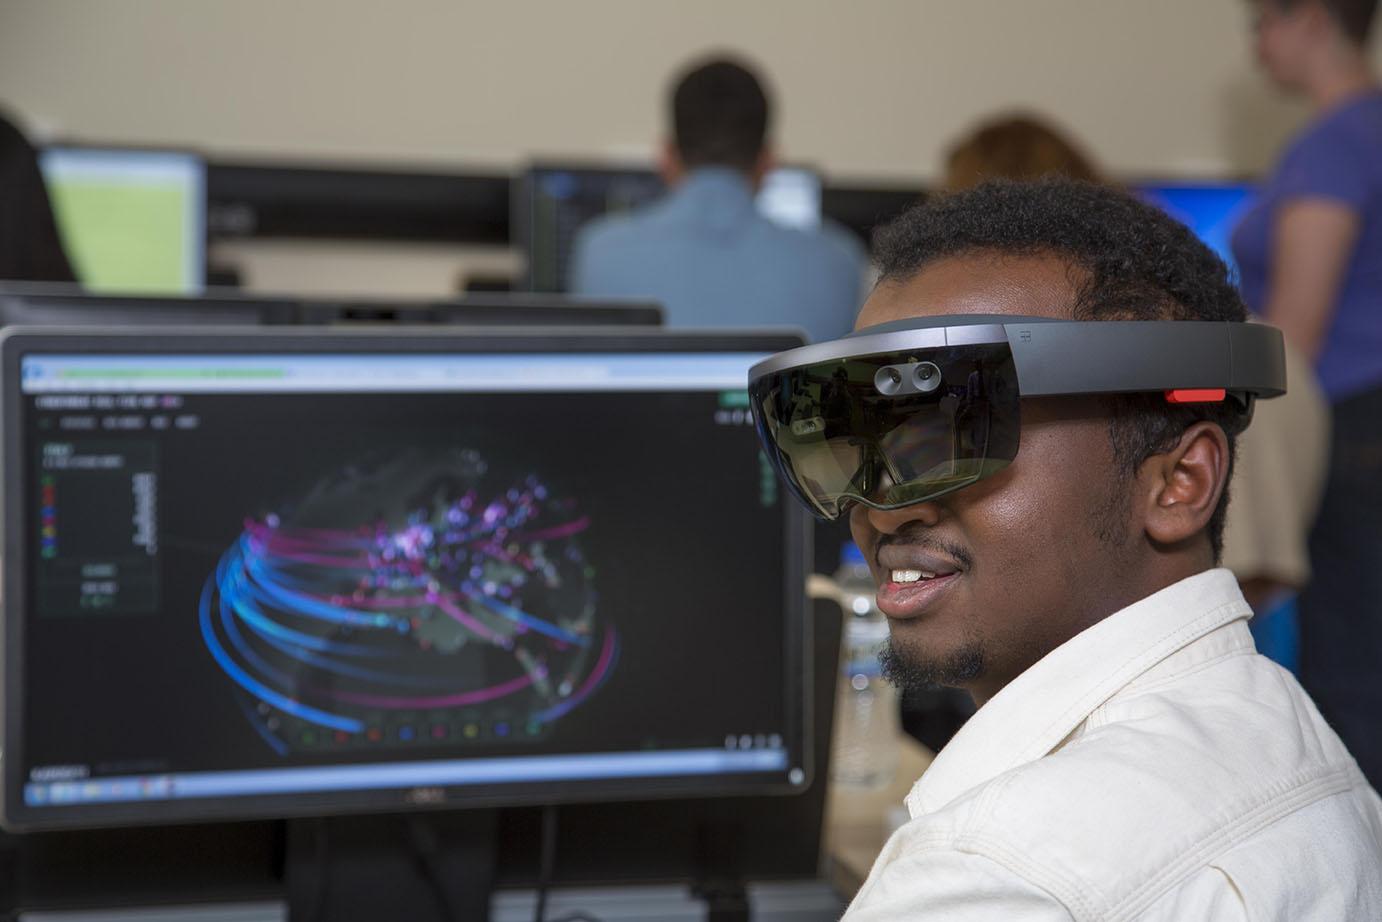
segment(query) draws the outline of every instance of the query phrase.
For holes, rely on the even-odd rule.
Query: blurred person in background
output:
[[[1075,142],[1046,120],[1032,114],[1015,113],[987,119],[953,145],[947,153],[943,191],[953,192],[971,188],[989,179],[1033,180],[1052,175],[1093,182],[1104,182],[1103,177],[1090,158]]]
[[[1282,329],[1290,342],[1312,359],[1334,412],[1326,493],[1309,543],[1314,577],[1300,600],[1301,680],[1352,752],[1373,784],[1382,783],[1382,502],[1382,282],[1382,93],[1369,66],[1366,46],[1376,12],[1377,0],[1256,0],[1256,57],[1281,90],[1307,99],[1314,117],[1291,143],[1232,238],[1248,307]]]
[[[0,281],[75,282],[76,278],[61,243],[47,191],[40,170],[36,151],[16,124],[0,113]]]
[[[694,64],[675,82],[670,101],[671,139],[664,146],[659,169],[671,192],[661,200],[630,215],[599,218],[582,228],[575,241],[569,289],[579,295],[653,298],[664,304],[670,327],[728,327],[788,325],[803,328],[812,339],[831,339],[849,331],[862,298],[866,258],[863,247],[841,230],[824,224],[818,232],[781,227],[759,214],[754,194],[775,160],[768,138],[772,107],[759,79],[747,65],[731,59],[718,58]]]

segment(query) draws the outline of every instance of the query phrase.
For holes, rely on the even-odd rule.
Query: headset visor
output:
[[[789,487],[822,518],[836,519],[855,501],[884,510],[936,498],[1001,470],[1017,455],[1020,428],[1018,379],[1011,351],[1007,342],[924,348],[827,360],[763,375],[750,385],[751,404],[762,441]]]

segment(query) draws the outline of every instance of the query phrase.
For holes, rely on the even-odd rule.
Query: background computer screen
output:
[[[75,147],[49,147],[39,155],[63,243],[80,281],[91,291],[181,294],[200,292],[205,279],[205,166],[200,157],[186,152]]]
[[[566,290],[573,242],[578,229],[589,220],[607,214],[624,212],[650,203],[664,194],[667,189],[656,172],[646,169],[611,169],[546,166],[530,169],[515,185],[512,227],[515,244],[525,250],[529,261],[525,288],[536,292],[558,292]],[[760,213],[783,226],[807,229],[818,227],[821,220],[822,183],[817,173],[798,167],[781,167],[766,174],[755,199]]]
[[[1231,251],[1230,240],[1233,231],[1255,193],[1255,185],[1243,182],[1211,183],[1207,182],[1140,183],[1133,188],[1144,199],[1161,208],[1188,226],[1230,266],[1236,278],[1237,268]]]
[[[7,511],[5,820],[20,827],[306,813],[421,804],[505,803],[797,789],[807,783],[802,652],[803,523],[759,453],[744,394],[746,369],[767,350],[748,341],[731,350],[629,351],[610,341],[559,353],[538,337],[510,339],[501,351],[455,341],[451,352],[438,334],[396,340],[320,332],[281,339],[319,351],[264,354],[266,339],[202,338],[199,347],[148,353],[153,337],[68,338],[15,332],[6,338]]]
[[[757,207],[764,216],[784,226],[805,229],[816,229],[821,223],[822,185],[819,175],[810,170],[790,167],[780,167],[766,174],[756,196]]]
[[[302,299],[247,296],[232,292],[192,297],[168,296],[100,295],[86,293],[80,286],[49,283],[0,283],[0,325],[59,326],[79,325],[104,327],[216,325],[221,326],[305,324],[310,325],[446,325],[472,327],[660,326],[663,321],[662,307],[654,303],[624,300],[592,300],[526,293],[475,295],[451,301],[395,299]]]

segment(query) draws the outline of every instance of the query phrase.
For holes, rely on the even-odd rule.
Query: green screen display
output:
[[[204,268],[204,173],[202,163],[192,155],[164,152],[76,149],[49,149],[43,153],[43,168],[64,246],[83,285],[96,292],[170,294],[194,293],[202,287]]]

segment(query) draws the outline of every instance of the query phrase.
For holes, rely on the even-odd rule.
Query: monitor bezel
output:
[[[738,352],[772,353],[803,344],[800,335],[784,331],[682,332],[651,329],[493,329],[454,333],[415,328],[388,332],[360,329],[210,327],[124,330],[62,329],[12,327],[0,332],[0,400],[4,445],[0,455],[5,548],[0,613],[0,659],[5,671],[0,687],[3,751],[0,760],[0,826],[20,832],[349,814],[627,800],[801,793],[812,784],[811,644],[805,583],[811,553],[809,519],[799,505],[782,498],[784,544],[783,605],[787,768],[772,773],[605,779],[532,783],[508,788],[496,785],[244,796],[217,800],[175,800],[32,807],[23,802],[25,645],[29,558],[21,501],[24,471],[21,448],[24,418],[20,373],[24,356],[47,354],[416,354]]]

